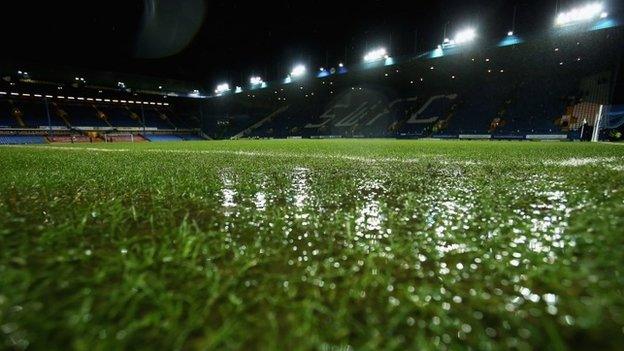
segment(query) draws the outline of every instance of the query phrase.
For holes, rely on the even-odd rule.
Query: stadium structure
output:
[[[510,31],[500,42],[479,42],[476,32],[466,38],[447,39],[434,50],[412,57],[393,57],[382,48],[370,53],[360,62],[313,70],[300,65],[283,81],[265,82],[258,76],[231,89],[229,83],[220,84],[212,93],[190,88],[190,83],[158,81],[154,79],[93,72],[86,80],[84,75],[74,76],[68,71],[52,74],[9,67],[0,86],[0,131],[3,143],[195,140],[233,138],[341,138],[345,137],[574,140],[591,139],[594,126],[599,122],[599,138],[606,139],[622,125],[621,70],[623,35],[617,20],[605,15],[592,20],[556,26],[546,34],[526,38]]]

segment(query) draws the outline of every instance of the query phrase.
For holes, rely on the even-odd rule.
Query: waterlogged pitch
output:
[[[624,337],[624,146],[604,144],[353,140],[242,141],[146,144],[72,145],[0,148],[0,348],[17,349],[314,349],[328,350],[561,349],[622,349]]]

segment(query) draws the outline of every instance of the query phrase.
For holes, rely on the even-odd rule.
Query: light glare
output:
[[[476,39],[477,34],[475,29],[471,28],[468,28],[457,33],[453,41],[457,44],[462,44],[470,42]]]
[[[291,77],[299,77],[304,75],[306,71],[306,67],[303,65],[298,65],[294,67],[291,72]]]
[[[601,3],[591,3],[580,7],[574,8],[569,11],[560,13],[556,18],[555,23],[558,26],[564,26],[581,22],[585,22],[593,20],[599,18],[604,18],[608,15],[604,10],[604,5]]]
[[[379,48],[372,51],[371,51],[364,56],[364,61],[367,62],[371,62],[378,61],[389,57],[385,48]]]
[[[264,83],[262,78],[258,76],[254,76],[250,78],[250,84],[253,85],[262,85],[260,84]]]
[[[218,94],[222,94],[227,92],[230,91],[230,87],[228,83],[224,83],[217,85],[217,88],[215,89],[215,93]],[[197,92],[198,94],[198,91]]]

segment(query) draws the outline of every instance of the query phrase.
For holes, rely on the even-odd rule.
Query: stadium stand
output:
[[[130,127],[128,128],[137,127],[142,127],[143,123],[140,117],[141,116],[126,106],[118,107],[120,106],[103,106],[99,108],[106,116],[107,120],[111,126],[120,127]]]
[[[184,141],[182,140],[184,140],[181,136],[172,134],[166,134],[154,135],[146,134],[145,136],[149,141],[158,142]]]
[[[54,143],[86,143],[100,141],[95,138],[85,135],[75,134],[73,135],[51,135],[46,137],[49,142]]]
[[[40,136],[18,135],[0,135],[0,144],[3,145],[31,144],[42,144],[46,143],[45,137]]]
[[[600,107],[611,105],[621,49],[613,50],[614,43],[622,43],[622,29],[618,27],[537,37],[515,45],[479,46],[423,54],[387,65],[383,63],[356,66],[346,74],[332,73],[320,78],[309,77],[287,83],[280,82],[270,83],[267,88],[196,99],[185,96],[165,98],[159,96],[160,101],[136,101],[152,97],[122,92],[108,99],[100,98],[102,91],[79,87],[62,95],[46,86],[37,87],[48,91],[18,93],[13,86],[4,86],[0,95],[0,130],[31,134],[35,131],[52,141],[93,142],[106,140],[106,133],[137,136],[149,141],[193,140],[235,138],[318,138],[351,137],[528,139],[541,138],[578,138],[582,125],[593,126]],[[127,136],[109,140],[128,141]]]
[[[610,104],[615,72],[619,63],[619,50],[605,50],[623,38],[620,29],[578,33],[573,35],[538,38],[520,45],[461,50],[437,57],[426,54],[417,59],[387,67],[382,64],[345,75],[332,75],[319,79],[305,79],[282,85],[283,89],[272,88],[253,94],[233,94],[209,99],[205,108],[212,113],[210,120],[223,121],[229,129],[247,125],[237,137],[277,138],[300,137],[446,137],[514,139],[541,136],[548,138],[573,136],[585,120],[593,123],[599,106]],[[221,133],[220,137],[227,137],[229,133]]]
[[[66,96],[56,96],[48,95],[50,99],[42,99],[43,94],[16,93],[8,97],[6,93],[0,96],[0,134],[11,136],[3,142],[7,144],[17,144],[45,142],[60,143],[125,142],[152,141],[142,134],[150,132],[165,135],[161,137],[153,137],[153,141],[170,140],[184,141],[193,140],[205,140],[196,113],[192,113],[193,109],[198,110],[198,105],[184,101],[179,104],[185,105],[180,114],[162,103],[157,107],[155,102],[146,102],[144,106],[130,105],[127,100],[97,99],[99,100]],[[80,95],[88,95],[90,91],[80,91]]]

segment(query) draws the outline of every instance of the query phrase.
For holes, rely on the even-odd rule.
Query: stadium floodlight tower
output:
[[[600,19],[608,18],[608,14],[605,10],[604,4],[600,2],[595,2],[574,8],[566,12],[562,12],[558,14],[555,20],[555,26],[562,27],[583,23],[591,22]]]
[[[215,93],[216,94],[219,96],[224,94],[230,91],[230,87],[228,83],[223,83],[216,86]]]

